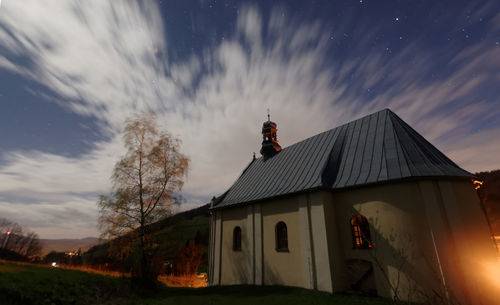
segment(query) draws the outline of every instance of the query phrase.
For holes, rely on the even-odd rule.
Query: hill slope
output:
[[[159,242],[159,249],[162,254],[162,259],[167,260],[171,260],[176,258],[181,250],[185,247],[187,242],[191,240],[195,240],[197,244],[200,244],[206,247],[208,246],[209,215],[209,204],[190,210],[179,213],[166,218],[151,225],[148,228]],[[120,263],[115,261],[108,253],[109,243],[103,243],[92,247],[84,255],[84,260],[85,264],[93,265],[108,264],[112,266],[119,267]]]
[[[42,247],[42,255],[45,255],[51,251],[62,252],[76,251],[79,249],[84,252],[99,242],[99,239],[94,237],[86,237],[88,238],[76,239],[40,239]]]

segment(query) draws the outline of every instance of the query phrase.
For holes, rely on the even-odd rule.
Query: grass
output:
[[[1,304],[38,304],[42,305],[91,304],[121,304],[120,299],[126,298],[130,293],[129,279],[112,277],[72,270],[68,270],[25,264],[19,264],[0,262],[0,286]]]
[[[373,305],[392,304],[389,300],[338,294],[334,295],[297,288],[281,287],[232,286],[199,288],[182,288],[161,286],[158,290],[147,295],[141,295],[133,291],[130,286],[130,279],[122,277],[114,277],[74,270],[70,270],[25,264],[17,264],[0,261],[0,303],[7,305],[21,304],[58,305],[72,304],[76,305],[85,304],[148,304],[152,305],[185,304],[214,305],[235,304],[240,305],[253,304],[285,304],[289,305],[300,304],[335,304],[356,305],[366,304]]]
[[[158,281],[167,286],[172,287],[193,287],[198,288],[207,286],[206,273],[205,274],[195,275],[183,275],[179,276],[173,275],[161,275],[158,277]],[[124,273],[116,271],[98,269],[93,266],[79,266],[63,265],[59,267],[66,270],[76,270],[80,271],[108,276],[126,278],[130,277],[130,273]]]

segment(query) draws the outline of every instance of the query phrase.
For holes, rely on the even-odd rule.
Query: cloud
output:
[[[115,138],[115,142],[96,143],[91,153],[85,155],[78,159],[60,156],[54,154],[39,152],[14,152],[5,155],[5,164],[0,173],[0,179],[2,182],[0,186],[0,192],[5,193],[14,193],[22,190],[24,195],[28,192],[51,193],[60,193],[62,194],[70,192],[77,193],[104,192],[108,190],[110,185],[109,180],[112,168],[116,159],[122,152],[122,146],[119,138]]]
[[[468,137],[464,137],[456,136],[445,141],[445,146],[450,150],[448,156],[457,163],[476,172],[483,171],[490,171],[493,169],[498,169],[499,159],[497,152],[500,151],[500,141],[497,140],[500,133],[500,128],[491,128],[493,129],[482,130]]]
[[[88,200],[84,200],[76,196],[72,200],[68,201],[65,206],[55,205],[51,202],[39,201],[36,205],[15,203],[0,201],[2,217],[18,222],[24,226],[28,225],[30,230],[37,232],[43,238],[72,238],[97,236],[95,225],[97,217],[97,211],[88,208],[93,205],[94,201]]]
[[[15,203],[0,203],[0,213],[10,216],[17,222],[43,230],[46,237],[63,235],[56,228],[68,230],[77,211],[86,215],[67,236],[85,237],[95,230],[96,200],[89,199],[89,194],[106,193],[110,187],[109,179],[114,163],[123,152],[120,135],[124,120],[140,110],[149,109],[157,113],[164,127],[183,140],[183,150],[191,159],[191,168],[184,191],[192,207],[226,190],[260,147],[260,128],[266,114],[266,108],[270,108],[272,119],[278,123],[280,143],[285,146],[382,108],[390,107],[441,149],[470,171],[483,170],[500,161],[497,155],[500,141],[491,136],[492,127],[478,133],[475,129],[476,121],[500,115],[494,101],[473,95],[499,78],[499,48],[488,47],[484,41],[446,55],[444,71],[431,80],[429,75],[436,71],[436,53],[423,47],[423,36],[392,55],[381,46],[372,46],[371,41],[383,30],[372,25],[359,26],[349,34],[351,55],[342,55],[331,40],[328,23],[317,20],[291,20],[274,10],[267,19],[254,6],[243,7],[231,35],[219,43],[210,45],[184,62],[173,61],[168,55],[166,38],[159,9],[153,2],[51,1],[7,1],[0,12],[0,37],[1,45],[0,67],[36,81],[53,93],[52,101],[78,114],[93,118],[110,140],[96,143],[91,151],[77,158],[68,157],[36,151],[13,151],[4,153],[5,164],[0,170],[0,198],[12,198],[21,193]],[[347,27],[338,25],[340,33]],[[473,157],[480,152],[483,159]],[[40,204],[32,204],[38,197]]]

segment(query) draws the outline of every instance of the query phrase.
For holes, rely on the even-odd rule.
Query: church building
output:
[[[211,210],[208,285],[285,285],[330,292],[354,291],[396,299],[437,304],[500,304],[500,299],[495,299],[496,283],[488,279],[488,264],[496,264],[498,259],[485,215],[475,189],[475,177],[458,166],[390,110],[386,109],[316,135],[282,149],[277,140],[277,124],[269,119],[263,123],[261,157],[253,159],[234,183],[226,192],[211,202]]]

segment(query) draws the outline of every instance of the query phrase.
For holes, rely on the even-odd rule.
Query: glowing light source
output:
[[[493,262],[484,263],[484,267],[483,271],[487,279],[497,287],[500,289],[500,262],[497,261]]]
[[[52,264],[52,267],[57,267],[57,263],[56,262],[52,262],[51,266]]]
[[[472,181],[474,186],[475,190],[477,190],[483,185],[483,181],[478,180],[474,180]]]
[[[6,235],[10,235],[11,233],[11,231],[7,231],[6,234]]]

